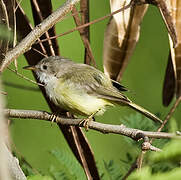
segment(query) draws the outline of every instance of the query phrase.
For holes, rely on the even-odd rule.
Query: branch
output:
[[[90,44],[89,39],[88,40],[87,36],[85,32],[85,29],[78,29],[80,36],[87,51],[89,58],[91,58],[93,64],[96,68],[96,62],[94,57],[93,54]],[[75,6],[72,10],[72,14],[76,25],[76,27],[78,27],[82,25],[82,23],[79,17],[78,12]],[[90,62],[87,63],[90,64]]]
[[[126,180],[131,174],[138,166],[137,165],[137,159],[131,166],[127,173],[126,173],[122,179],[122,180]]]
[[[89,125],[89,129],[93,129],[103,133],[111,133],[123,135],[131,138],[135,140],[138,140],[145,137],[154,138],[181,138],[181,137],[176,135],[175,133],[155,132],[148,131],[144,131],[137,129],[129,128],[122,124],[123,125],[113,125],[100,123],[98,122],[90,121]],[[52,115],[54,115],[44,111],[27,110],[9,109],[5,109],[5,114],[10,117],[15,118],[22,118],[29,119],[27,118],[36,119],[50,121],[52,121]],[[73,119],[67,118],[60,116],[58,116],[54,119],[56,119],[56,123],[58,123],[62,125],[77,126],[83,127],[82,122],[81,124],[82,119]]]
[[[41,23],[34,28],[19,44],[14,48],[10,51],[7,52],[3,61],[0,68],[0,73],[15,59],[20,55],[24,53],[30,49],[32,45],[42,34],[53,26],[59,21],[63,19],[66,15],[67,13],[71,11],[74,5],[80,1],[81,0],[67,0],[65,3],[54,12],[50,15]]]

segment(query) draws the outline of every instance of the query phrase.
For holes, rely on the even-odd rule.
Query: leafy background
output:
[[[161,117],[162,120],[170,109],[162,106],[162,86],[166,67],[169,48],[167,31],[160,14],[157,8],[150,5],[141,26],[141,30],[140,39],[134,52],[130,62],[124,74],[122,84],[131,90],[126,95],[135,102]],[[33,168],[46,175],[53,174],[55,178],[57,170],[65,171],[69,171],[69,177],[75,176],[71,174],[70,168],[64,165],[68,163],[75,165],[71,168],[77,167],[84,178],[84,174],[64,139],[63,135],[61,134],[57,125],[42,121],[36,120],[31,120],[13,119],[10,125],[13,147],[17,151],[31,164]],[[128,139],[119,135],[107,134],[102,134],[92,130],[85,133],[88,138],[94,152],[97,163],[101,174],[105,169],[115,165],[114,169],[120,169],[122,163],[130,162],[121,169],[122,173],[127,172],[129,165],[139,153],[139,143],[135,143]],[[4,88],[7,93],[7,108],[25,109],[42,110],[50,111],[42,95],[37,86],[17,76],[8,70],[3,75]],[[130,127],[142,128],[146,124],[151,123],[149,130],[154,130],[154,126],[150,121],[133,111],[125,107],[116,107],[109,109],[102,117],[96,117],[96,121],[112,124],[118,124],[125,123]],[[58,39],[61,55],[78,62],[83,62],[84,52],[84,48],[78,32],[73,32]],[[104,32],[108,19],[90,26],[91,45],[97,64],[98,69],[103,70],[102,63],[102,55]],[[104,0],[90,0],[90,19],[93,20],[109,13],[109,2]],[[56,25],[57,34],[67,31],[75,26],[72,16],[68,15],[66,19]],[[27,64],[23,56],[18,58],[18,71],[33,80],[32,74],[21,68]],[[22,1],[22,5],[28,17],[32,20],[32,16],[29,1]],[[61,5],[65,1],[60,1],[52,0],[54,10]],[[179,120],[180,114],[180,106],[174,114],[174,118]],[[13,64],[10,66],[13,68]]]

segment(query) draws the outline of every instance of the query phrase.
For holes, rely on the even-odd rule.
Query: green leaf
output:
[[[145,117],[141,114],[137,112],[131,114],[130,115],[123,118],[121,118],[121,122],[127,126],[133,128],[139,129],[147,131],[152,131],[156,130],[158,125],[157,125],[152,121],[146,117]]]
[[[120,167],[116,164],[115,164],[113,160],[110,160],[107,164],[104,160],[104,163],[105,169],[108,175],[110,180],[117,180],[121,179],[122,175],[123,174],[119,171],[121,171]]]
[[[61,178],[62,179],[66,179],[77,180],[81,179],[82,180],[86,179],[84,172],[82,168],[78,162],[73,158],[67,152],[58,150],[52,150],[51,153],[58,161],[59,162],[61,167],[62,167],[61,170],[62,171],[56,172],[51,169],[50,170],[53,175],[57,180]]]

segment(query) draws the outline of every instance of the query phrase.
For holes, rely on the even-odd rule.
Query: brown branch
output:
[[[67,0],[64,4],[49,16],[41,23],[34,28],[16,47],[6,53],[5,57],[0,67],[0,73],[15,59],[20,55],[24,53],[29,50],[34,42],[46,31],[52,27],[56,23],[64,18],[67,14],[67,13],[71,11],[74,5],[80,1],[81,0]]]
[[[178,43],[178,39],[175,26],[171,15],[168,7],[167,6],[167,1],[163,0],[147,0],[148,2],[149,3],[150,3],[157,6],[161,14],[165,24],[167,28],[169,34],[173,42],[173,46],[174,48],[177,47]]]
[[[149,142],[144,142],[142,145],[142,151],[146,151],[151,150],[156,152],[160,151],[159,152],[162,150],[150,144],[152,143]]]
[[[144,131],[137,129],[129,128],[124,125],[113,125],[100,123],[98,122],[90,121],[89,125],[89,129],[93,129],[103,133],[111,133],[123,135],[131,138],[135,140],[138,140],[144,137],[157,138],[181,138],[181,137],[176,135],[175,133],[155,132],[148,131]],[[52,114],[49,113],[44,111],[27,110],[9,109],[5,109],[5,114],[10,117],[15,118],[22,118],[29,119],[27,118],[36,119],[50,121],[52,120]],[[61,116],[56,118],[56,122],[60,124],[65,125],[78,126],[83,127],[83,125],[79,123],[83,120],[81,119],[73,119],[62,117]]]
[[[36,0],[32,0],[31,2],[32,2],[36,10],[37,14],[38,15],[41,22],[43,21],[43,17],[40,9],[38,4]],[[48,44],[50,48],[50,50],[52,55],[55,56],[55,52],[53,48],[51,40],[48,40]],[[46,30],[45,35],[47,38],[50,38],[49,34]]]
[[[35,48],[33,48],[31,49],[39,53],[40,54],[44,57],[48,57],[47,54],[45,54],[37,49]]]
[[[141,152],[137,159],[137,169],[140,170],[141,170],[143,162],[144,154],[145,156],[146,151],[141,151]]]
[[[164,120],[160,127],[158,128],[157,132],[161,132],[164,127],[173,114],[180,103],[181,99],[181,97],[179,97],[171,108]],[[154,139],[153,137],[150,141],[150,143],[152,143]]]
[[[7,69],[14,73],[18,76],[32,83],[43,87],[44,85],[35,81],[34,81],[19,73],[15,70],[8,67]]]
[[[87,51],[88,55],[91,59],[93,63],[94,66],[96,66],[96,62],[94,57],[93,54],[89,41],[85,33],[84,29],[80,29],[78,30],[80,35],[80,36]],[[73,15],[76,26],[79,27],[83,24],[82,23],[78,15],[78,12],[75,6],[72,10],[72,15]],[[88,64],[90,64],[89,62]]]
[[[137,167],[137,161],[135,161],[131,166],[127,173],[125,175],[122,180],[126,180],[129,176]]]
[[[89,11],[90,8],[89,4],[89,0],[81,0],[80,3],[81,16],[81,20],[82,24],[88,23],[90,21],[89,14],[90,14]],[[90,58],[87,50],[85,47],[84,62],[86,64],[91,64],[91,56]],[[85,36],[88,42],[90,43],[90,28],[89,26],[83,29],[84,31]]]

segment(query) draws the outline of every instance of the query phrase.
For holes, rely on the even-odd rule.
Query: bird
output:
[[[119,83],[111,79],[101,71],[92,66],[86,64],[78,63],[66,58],[59,56],[50,56],[43,59],[35,65],[27,66],[23,69],[31,70],[35,72],[40,82],[44,84],[44,87],[49,98],[54,104],[76,115],[79,115],[87,117],[85,125],[87,126],[89,120],[93,118],[96,115],[102,115],[106,110],[108,106],[113,106],[117,105],[122,106],[126,106],[135,110],[139,112],[145,116],[157,122],[162,123],[162,120],[142,107],[134,103],[127,97],[122,93],[127,90],[127,89]]]

